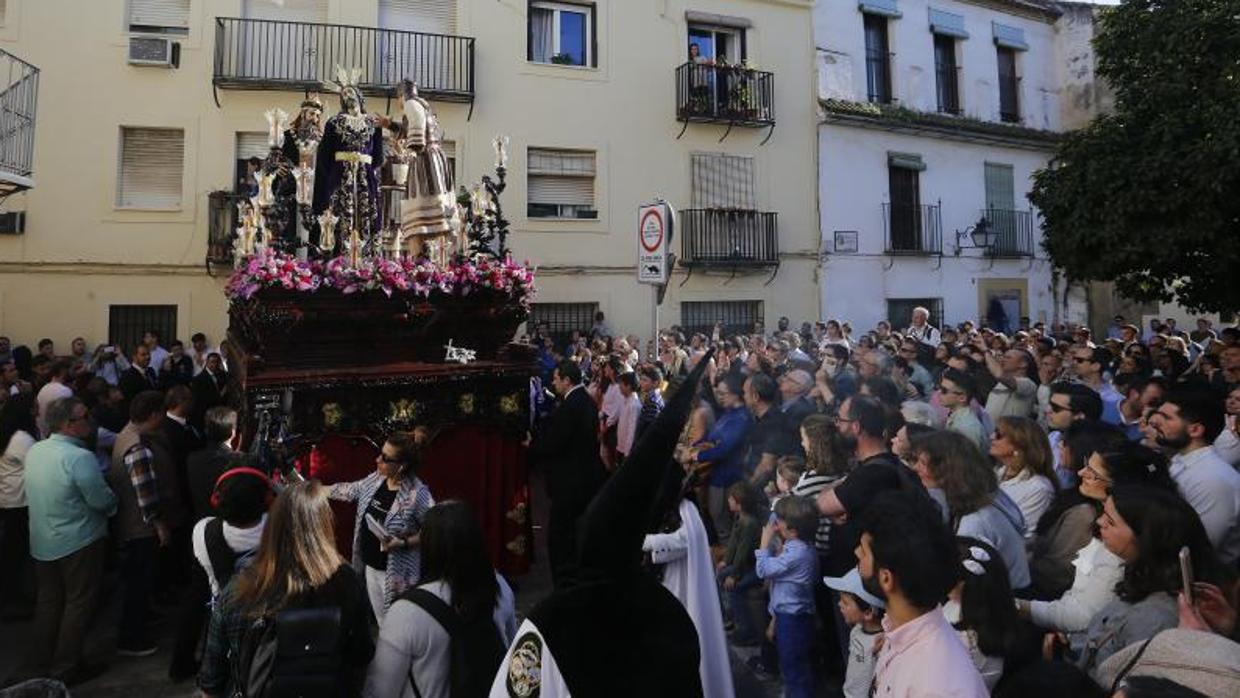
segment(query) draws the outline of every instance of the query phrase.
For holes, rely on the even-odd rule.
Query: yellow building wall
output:
[[[650,289],[635,282],[637,206],[661,196],[680,209],[691,206],[690,153],[709,152],[755,157],[758,208],[778,212],[782,264],[777,273],[739,274],[676,271],[660,315],[661,326],[678,321],[681,300],[763,300],[768,328],[782,314],[799,321],[818,318],[816,177],[813,48],[809,0],[604,0],[598,1],[598,69],[533,64],[526,61],[526,0],[459,0],[457,33],[475,37],[476,102],[469,120],[469,105],[435,103],[446,138],[457,143],[458,174],[463,182],[473,182],[492,169],[491,137],[499,133],[510,135],[512,152],[504,204],[514,229],[509,241],[516,257],[539,265],[540,302],[597,301],[616,330],[649,336]],[[218,90],[219,108],[212,97],[214,18],[241,16],[240,0],[192,0],[189,35],[182,38],[181,66],[174,70],[127,65],[126,0],[7,0],[0,47],[41,68],[35,151],[35,190],[9,198],[3,208],[27,210],[26,232],[19,236],[0,236],[0,332],[23,344],[47,335],[62,344],[81,334],[91,343],[106,341],[108,303],[176,303],[180,338],[201,330],[217,343],[227,326],[221,279],[207,276],[207,194],[232,187],[236,131],[265,131],[264,111],[276,105],[294,113],[301,93]],[[675,120],[675,67],[684,61],[688,10],[747,18],[752,22],[747,38],[750,63],[775,74],[775,132],[764,146],[765,131],[737,127],[720,143],[726,126],[692,124],[678,140],[682,125]],[[121,126],[174,127],[186,130],[181,208],[172,212],[119,209],[114,202]],[[597,150],[596,221],[527,220],[525,216],[525,150],[532,146]],[[329,0],[329,22],[375,26],[378,0]],[[386,112],[387,100],[369,97],[367,110]],[[328,112],[336,111],[336,99],[327,94]]]

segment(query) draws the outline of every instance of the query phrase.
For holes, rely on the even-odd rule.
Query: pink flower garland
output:
[[[434,296],[463,297],[484,294],[494,294],[515,302],[528,309],[536,292],[533,269],[527,264],[519,264],[510,259],[496,260],[484,257],[458,262],[454,260],[444,269],[425,258],[404,258],[398,261],[374,257],[363,258],[355,268],[344,255],[325,261],[301,261],[284,252],[265,250],[248,258],[243,266],[233,273],[226,285],[226,296],[233,300],[250,299],[263,288],[277,288],[302,292],[314,292],[321,288],[331,288],[347,294],[381,291],[387,296],[404,295],[428,299]]]

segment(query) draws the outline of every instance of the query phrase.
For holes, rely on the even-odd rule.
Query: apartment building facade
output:
[[[223,285],[230,270],[227,247],[246,159],[266,152],[264,111],[275,106],[291,111],[339,66],[361,69],[367,111],[396,114],[392,87],[405,76],[414,79],[436,109],[458,183],[468,184],[493,171],[492,137],[502,133],[511,139],[504,209],[511,222],[514,256],[537,264],[540,293],[533,314],[559,332],[587,326],[595,310],[604,311],[613,330],[650,337],[651,289],[636,283],[638,206],[662,198],[681,214],[672,249],[678,256],[658,322],[705,329],[720,319],[737,329],[784,316],[807,319],[818,317],[814,85],[810,0],[667,0],[649,3],[522,0],[182,0],[6,0],[0,46],[40,66],[43,75],[34,153],[39,187],[8,198],[3,209],[26,214],[21,235],[0,235],[0,332],[26,344],[45,336],[65,345],[74,337],[128,344],[148,326],[182,339],[199,330],[218,342],[228,325]],[[323,94],[329,114],[338,108],[334,95]]]
[[[936,323],[983,319],[1010,332],[1026,317],[1033,322],[1056,320],[1060,290],[1042,246],[1038,215],[1026,198],[1033,172],[1047,164],[1061,129],[1061,54],[1056,27],[1060,14],[1052,3],[1027,0],[862,0],[818,3],[814,15],[818,65],[820,204],[824,251],[821,293],[825,316],[851,320],[855,327],[870,327],[881,319],[906,327],[913,307],[928,307]]]

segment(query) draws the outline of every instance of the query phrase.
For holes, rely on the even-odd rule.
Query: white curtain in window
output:
[[[530,7],[529,21],[530,25],[530,59],[535,62],[550,62],[554,50],[553,37],[554,11],[546,8]]]

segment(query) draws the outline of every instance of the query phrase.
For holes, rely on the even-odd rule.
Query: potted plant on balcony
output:
[[[575,65],[574,60],[571,54],[567,53],[556,53],[551,56],[550,63],[558,65]]]

